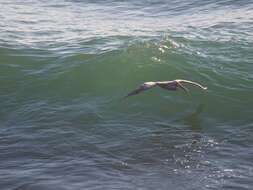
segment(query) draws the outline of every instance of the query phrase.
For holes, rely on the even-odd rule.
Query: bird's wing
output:
[[[174,80],[180,85],[181,85],[181,88],[183,86],[182,83],[194,85],[192,86],[196,86],[204,90],[208,90],[206,89],[208,88],[201,85],[198,83],[191,81],[179,79],[178,80]]]
[[[178,82],[177,83],[181,89],[183,89],[187,94],[189,91],[189,89],[188,89]]]
[[[125,96],[125,98],[133,95],[136,95],[151,88],[156,86],[156,83],[154,82],[147,82],[145,83],[144,83],[141,85],[136,89],[132,91]]]

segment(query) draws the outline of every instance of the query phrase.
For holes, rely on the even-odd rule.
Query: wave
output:
[[[251,53],[250,55],[251,48],[250,43],[244,43],[233,41],[228,42],[220,41],[208,41],[178,37],[169,36],[161,38],[140,38],[121,38],[117,36],[109,39],[98,39],[87,42],[82,42],[73,49],[65,47],[46,51],[42,50],[24,49],[17,50],[1,48],[0,53],[4,60],[0,67],[2,83],[2,89],[7,89],[0,94],[5,95],[9,93],[24,94],[21,96],[44,97],[53,97],[57,99],[80,99],[81,97],[100,98],[102,102],[112,102],[108,104],[114,107],[116,102],[128,92],[144,81],[167,80],[172,80],[177,78],[181,78],[199,82],[209,87],[208,94],[203,94],[197,90],[191,89],[194,95],[186,99],[182,92],[177,95],[166,92],[154,90],[145,94],[141,97],[133,98],[133,108],[138,110],[144,107],[151,107],[158,113],[161,108],[158,103],[162,103],[167,99],[180,109],[184,109],[186,102],[188,105],[197,102],[206,102],[210,105],[211,113],[217,115],[215,104],[224,104],[234,111],[240,108],[248,112],[246,108],[252,104],[252,102],[248,95],[252,92],[251,82],[253,77],[251,72],[252,66],[250,61]],[[87,49],[87,44],[93,44],[94,49],[89,52]],[[101,44],[105,47],[108,42],[108,49],[95,49]],[[136,107],[135,103],[137,99],[145,104]],[[155,99],[152,104],[148,104],[143,102],[150,102],[150,98]],[[160,100],[156,99],[158,95],[162,98]],[[176,110],[170,108],[171,113]],[[11,80],[13,85],[9,85]],[[241,117],[240,113],[237,117]]]

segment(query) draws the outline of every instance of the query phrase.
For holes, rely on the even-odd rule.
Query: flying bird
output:
[[[166,90],[175,91],[179,88],[183,90],[188,93],[190,91],[182,84],[189,84],[194,86],[197,87],[202,88],[200,89],[205,90],[208,88],[206,87],[205,87],[196,82],[185,80],[179,79],[175,79],[177,80],[167,81],[146,82],[141,85],[136,89],[131,92],[125,96],[125,98],[134,95],[136,95],[142,92],[157,86],[161,88]]]

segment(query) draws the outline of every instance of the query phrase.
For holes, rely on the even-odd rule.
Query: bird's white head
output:
[[[141,85],[142,88],[144,89],[148,89],[154,87],[156,84],[156,82],[151,82],[153,81],[150,82],[146,82]]]

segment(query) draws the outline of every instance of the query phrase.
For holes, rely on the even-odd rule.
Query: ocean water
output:
[[[224,189],[249,190],[253,189],[253,35],[253,0],[207,0],[157,0],[151,1],[81,0],[26,0],[0,0],[0,25],[0,190],[7,190],[74,190],[125,189],[152,190],[156,189],[195,190]],[[209,87],[205,93],[199,89],[189,87],[191,93],[187,95],[181,91],[165,91],[157,88],[122,101],[122,97],[145,81],[172,80],[179,78],[195,81]]]

